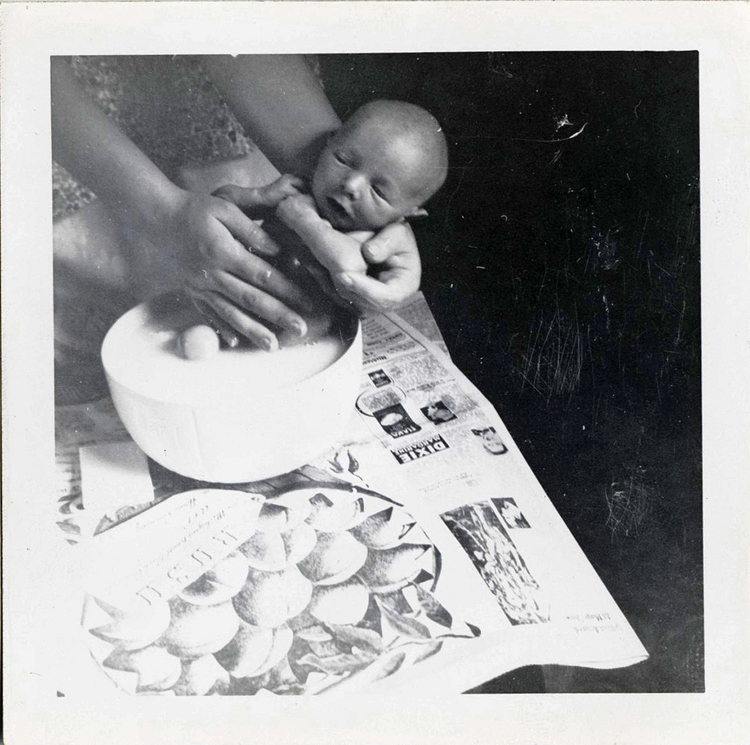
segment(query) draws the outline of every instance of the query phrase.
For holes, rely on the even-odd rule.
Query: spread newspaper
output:
[[[531,472],[494,408],[452,363],[424,300],[420,296],[398,313],[365,318],[362,386],[345,437],[316,461],[291,474],[256,484],[221,486],[189,481],[147,461],[122,428],[109,400],[57,410],[57,432],[59,552],[78,578],[75,592],[65,591],[70,638],[57,645],[61,653],[58,688],[68,695],[265,695],[426,690],[461,692],[524,664],[556,664],[608,667],[631,665],[648,655]]]

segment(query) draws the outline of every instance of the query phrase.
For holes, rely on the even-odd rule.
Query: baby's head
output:
[[[429,112],[415,105],[403,102],[379,100],[363,105],[331,138],[317,163],[312,183],[312,192],[321,215],[336,228],[343,231],[376,230],[400,219],[425,215],[422,205],[441,187],[446,178],[448,163],[446,139],[439,124]]]

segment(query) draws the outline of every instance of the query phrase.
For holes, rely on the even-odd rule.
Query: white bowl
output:
[[[358,319],[344,314],[336,325],[340,332],[314,343],[268,353],[254,348],[224,349],[208,360],[184,360],[176,344],[180,331],[201,321],[189,301],[175,292],[149,301],[127,312],[111,328],[102,345],[102,359],[114,405],[128,432],[145,453],[164,466],[180,474],[207,482],[234,483],[265,479],[297,468],[328,449],[343,433],[359,390],[362,356],[362,333]]]

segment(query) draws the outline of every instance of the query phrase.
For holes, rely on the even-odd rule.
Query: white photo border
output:
[[[4,627],[5,725],[11,741],[35,743],[90,742],[212,744],[273,739],[274,743],[488,743],[502,741],[521,743],[745,744],[750,725],[750,602],[749,395],[750,345],[748,303],[750,252],[750,46],[750,5],[742,2],[437,2],[361,2],[13,3],[2,7],[1,113],[2,117],[2,250]],[[56,696],[33,665],[37,623],[54,624],[54,607],[47,606],[42,588],[49,572],[46,531],[41,496],[53,489],[52,222],[49,69],[50,55],[483,51],[561,51],[566,50],[699,50],[701,145],[701,231],[705,570],[706,692],[702,694],[626,694],[467,696],[438,700],[355,697],[336,700],[286,698],[178,700],[124,698],[118,711],[102,710],[89,702]]]

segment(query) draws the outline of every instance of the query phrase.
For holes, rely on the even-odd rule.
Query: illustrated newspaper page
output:
[[[420,297],[396,313],[364,319],[364,362],[360,393],[345,438],[317,461],[293,473],[261,483],[214,488],[151,466],[123,429],[109,400],[57,409],[58,502],[56,519],[67,564],[81,580],[76,592],[63,592],[74,639],[57,641],[65,690],[108,697],[123,692],[142,695],[255,695],[399,690],[403,686],[460,692],[521,665],[549,663],[611,667],[642,661],[648,655],[548,500],[492,406],[452,364],[425,301]]]

